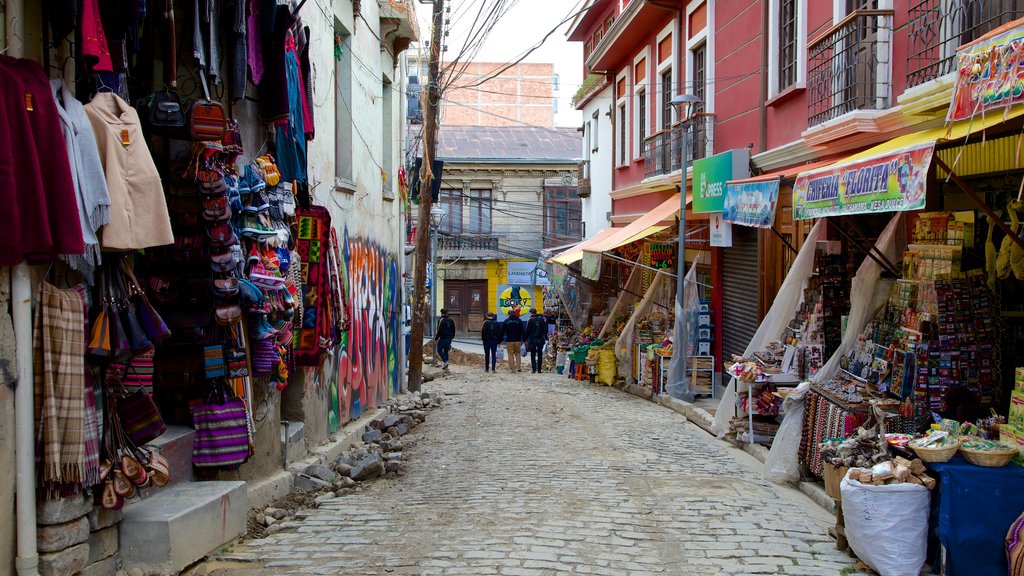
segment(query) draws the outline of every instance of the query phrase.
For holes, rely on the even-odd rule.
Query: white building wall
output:
[[[612,189],[612,168],[613,164],[612,145],[612,127],[609,113],[613,87],[610,85],[592,98],[583,109],[584,136],[582,146],[582,157],[590,161],[591,197],[582,199],[582,217],[584,224],[584,237],[589,238],[610,225],[609,215],[612,209],[610,193]]]

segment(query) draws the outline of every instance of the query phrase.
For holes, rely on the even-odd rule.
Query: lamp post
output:
[[[430,225],[431,231],[430,238],[431,242],[430,251],[431,282],[430,305],[430,328],[429,335],[433,337],[436,323],[436,282],[437,278],[436,271],[437,243],[437,235],[441,224],[446,214],[445,210],[435,205],[430,210]]]
[[[671,364],[671,371],[669,377],[669,386],[674,385],[684,400],[689,401],[693,400],[686,372],[688,339],[682,308],[684,295],[684,281],[686,274],[685,250],[687,171],[687,150],[689,146],[686,126],[682,126],[681,145],[680,190],[680,205],[676,297],[676,309],[673,338],[675,362]],[[687,119],[690,106],[702,103],[699,97],[689,94],[681,94],[674,97],[670,102],[678,111],[680,120]]]

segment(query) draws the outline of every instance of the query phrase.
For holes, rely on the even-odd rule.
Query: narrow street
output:
[[[668,409],[614,389],[570,381],[553,375],[485,374],[479,368],[453,365],[451,376],[428,384],[426,389],[447,394],[444,404],[411,434],[403,476],[379,480],[327,502],[276,534],[235,547],[198,572],[215,576],[267,576],[274,574],[464,574],[468,575],[625,574],[845,574],[854,561],[836,549],[825,531],[834,519],[798,491],[774,485],[761,478],[760,463],[745,453],[717,440]]]

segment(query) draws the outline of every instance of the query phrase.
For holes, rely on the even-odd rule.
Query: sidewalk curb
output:
[[[293,475],[303,473],[308,466],[317,464],[329,467],[342,453],[352,446],[362,441],[361,437],[366,424],[375,419],[382,418],[391,412],[385,407],[366,412],[357,419],[343,426],[328,442],[310,450],[306,457],[296,462],[290,463],[287,471]]]

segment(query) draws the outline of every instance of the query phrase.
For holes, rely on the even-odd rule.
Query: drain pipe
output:
[[[30,269],[27,263],[22,262],[11,269],[11,305],[18,369],[18,379],[15,392],[16,458],[16,517],[17,547],[15,565],[18,576],[38,576],[38,560],[36,514],[34,420],[34,404],[31,310],[31,280]],[[7,0],[5,14],[7,55],[19,58],[24,56],[25,20],[24,0]]]

